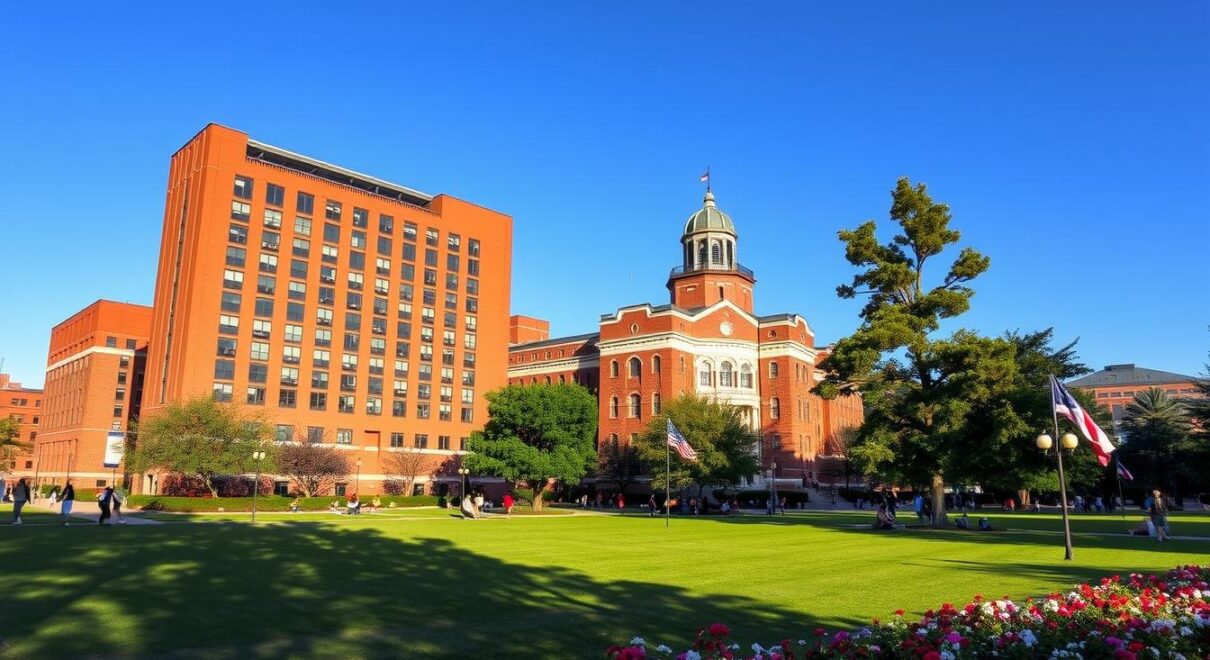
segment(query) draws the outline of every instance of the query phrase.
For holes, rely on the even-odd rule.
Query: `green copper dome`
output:
[[[713,194],[709,189],[704,197],[704,206],[688,219],[685,226],[684,235],[688,235],[700,232],[713,231],[720,231],[736,235],[734,225],[729,215],[716,207]]]

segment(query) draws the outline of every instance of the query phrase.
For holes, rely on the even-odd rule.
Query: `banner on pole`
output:
[[[124,455],[125,447],[125,433],[120,431],[110,431],[107,435],[103,465],[105,468],[117,468],[121,462]]]

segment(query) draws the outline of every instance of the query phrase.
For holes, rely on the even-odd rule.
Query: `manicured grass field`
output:
[[[156,516],[164,524],[61,528],[32,513],[23,527],[0,526],[1,655],[13,657],[134,656],[247,657],[297,655],[352,656],[599,657],[607,645],[641,634],[651,643],[685,644],[701,624],[724,620],[740,639],[766,642],[808,634],[816,625],[856,627],[901,608],[917,613],[946,601],[966,602],[973,594],[1023,596],[1044,593],[1107,574],[1163,569],[1210,559],[1210,540],[1165,542],[1120,535],[1140,517],[1076,516],[1076,562],[1064,563],[1057,515],[994,515],[993,524],[1011,530],[995,533],[918,530],[879,533],[858,527],[870,520],[869,512],[797,513],[772,519],[754,514],[727,518],[673,519],[671,527],[642,515],[593,514],[462,521],[433,509],[418,516],[263,516],[251,527],[245,515]],[[1171,519],[1174,534],[1210,537],[1210,515],[1185,514]]]

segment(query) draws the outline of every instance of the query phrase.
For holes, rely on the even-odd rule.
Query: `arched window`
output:
[[[610,441],[613,445],[617,445],[618,441],[618,435],[615,433],[611,434],[610,435]]]
[[[699,368],[699,385],[703,387],[710,387],[712,384],[712,376],[711,365],[708,363],[704,363]]]
[[[652,393],[652,415],[659,415],[661,412],[661,397],[659,393]]]
[[[565,384],[566,382],[566,377],[564,374],[560,374],[559,377],[559,383],[561,384]]]
[[[734,243],[731,241],[726,241],[726,265],[730,268],[735,268],[734,255]]]
[[[610,377],[617,378],[619,374],[619,366],[617,360],[612,360],[610,364]]]
[[[722,265],[723,263],[721,242],[717,241],[713,241],[711,245],[711,265]]]
[[[708,261],[708,249],[706,241],[704,239],[698,241],[698,246],[697,267],[703,267],[707,265]]]
[[[770,415],[771,419],[778,419],[780,416],[780,400],[776,397],[770,398]]]
[[[661,373],[662,361],[660,355],[656,355],[652,357],[652,373],[657,374]]]
[[[637,357],[631,357],[628,361],[628,377],[635,378],[641,377],[641,360]]]
[[[680,356],[679,360],[680,372],[682,374],[686,372],[686,360],[684,356]]]
[[[619,402],[617,397],[613,396],[610,400],[609,409],[609,414],[610,418],[617,418],[619,410]]]
[[[733,371],[732,364],[727,361],[721,362],[719,373],[719,385],[722,387],[734,387],[733,376]]]
[[[752,370],[750,365],[745,364],[741,367],[740,378],[740,387],[747,389],[751,389],[753,386]]]
[[[641,417],[641,398],[639,394],[635,393],[629,395],[629,409],[628,413],[630,418],[637,418]]]
[[[779,373],[779,368],[777,362],[774,361],[769,363],[768,367],[769,373],[769,378],[774,378],[778,377]]]
[[[552,380],[550,376],[548,374],[545,378],[545,384],[549,385],[552,384]]]

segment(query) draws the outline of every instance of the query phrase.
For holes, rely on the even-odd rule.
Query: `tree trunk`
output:
[[[1025,489],[1021,489],[1017,491],[1017,495],[1023,509],[1028,508],[1030,505],[1031,499],[1029,490]]]
[[[535,513],[540,513],[543,509],[543,493],[545,492],[547,485],[547,479],[543,479],[535,482],[533,489],[532,508]]]
[[[206,475],[200,475],[205,485],[210,492],[213,498],[218,498],[219,496],[217,489],[213,482],[212,476]]]
[[[944,483],[943,476],[938,473],[933,475],[932,480],[933,514],[933,527],[938,528],[944,528],[948,526],[948,518],[945,509],[945,502]]]

